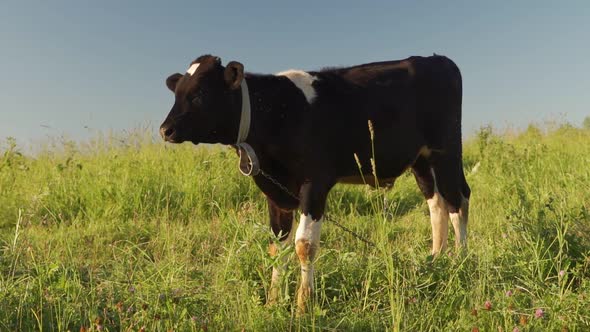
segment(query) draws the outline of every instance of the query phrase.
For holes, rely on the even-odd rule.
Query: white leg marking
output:
[[[432,254],[436,255],[444,251],[447,247],[449,215],[446,202],[442,196],[438,191],[436,184],[436,178],[433,170],[431,170],[435,182],[434,189],[434,193],[433,197],[427,200],[430,212],[432,231],[433,243],[432,250]]]
[[[463,197],[462,200],[460,210],[456,213],[450,213],[449,216],[454,228],[455,236],[455,242],[456,248],[466,247],[467,243],[467,228],[468,218],[469,200]]]
[[[281,72],[277,73],[276,76],[284,76],[291,80],[295,85],[298,88],[302,91],[309,104],[311,104],[313,100],[316,96],[316,91],[312,84],[318,78],[304,71],[298,70],[288,70]]]
[[[297,301],[299,312],[305,312],[305,304],[313,290],[313,271],[314,273],[313,263],[320,246],[320,240],[321,220],[313,220],[311,215],[302,214],[301,216],[299,225],[297,229],[295,241],[296,247],[296,252],[299,258],[301,267],[301,284],[298,293],[298,297]]]
[[[281,286],[281,280],[283,276],[286,269],[286,265],[288,261],[289,256],[283,252],[284,248],[291,244],[292,240],[292,231],[287,238],[279,242],[279,244],[271,243],[269,246],[269,252],[272,257],[280,256],[280,262],[274,265],[273,268],[270,287],[269,291],[268,302],[270,304],[278,302]]]
[[[431,221],[433,242],[432,253],[434,255],[438,254],[445,250],[447,246],[448,232],[448,222],[449,216],[446,203],[438,191],[435,191],[434,196],[427,201],[429,206]]]

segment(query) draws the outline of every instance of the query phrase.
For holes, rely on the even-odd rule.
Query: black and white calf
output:
[[[430,209],[433,239],[432,253],[436,255],[447,248],[448,220],[453,224],[457,246],[466,245],[469,190],[462,168],[461,115],[462,91],[461,73],[453,61],[443,56],[413,57],[398,61],[378,62],[343,68],[332,68],[314,72],[291,70],[272,75],[245,73],[242,64],[233,61],[224,66],[218,57],[206,55],[196,59],[185,74],[173,74],[166,81],[168,88],[175,93],[175,103],[160,129],[162,137],[169,142],[218,143],[250,148],[257,157],[261,168],[298,197],[294,197],[261,174],[253,175],[254,182],[267,196],[271,228],[284,244],[290,241],[294,209],[301,209],[300,222],[295,235],[295,248],[301,264],[302,283],[298,292],[298,306],[302,310],[313,287],[313,262],[319,248],[322,219],[328,193],[336,183],[361,183],[372,180],[372,141],[379,184],[388,184],[410,167]],[[277,281],[283,272],[279,266],[273,270],[269,302],[277,298]],[[374,136],[372,140],[368,127],[368,120],[372,123]],[[271,255],[278,249],[271,245]],[[360,172],[355,155],[362,166]]]

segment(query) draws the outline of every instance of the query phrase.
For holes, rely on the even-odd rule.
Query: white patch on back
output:
[[[312,84],[318,78],[304,71],[298,70],[288,70],[281,72],[277,73],[276,76],[284,76],[291,80],[295,85],[298,88],[302,91],[304,95],[307,100],[307,102],[311,104],[313,100],[317,95],[315,90]]]
[[[199,63],[193,63],[189,68],[187,71],[187,72],[190,76],[194,75],[194,74],[199,66],[201,64]]]

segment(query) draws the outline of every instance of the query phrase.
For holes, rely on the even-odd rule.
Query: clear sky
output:
[[[64,134],[75,139],[87,137],[97,131],[130,129],[151,124],[156,129],[170,109],[174,99],[163,83],[170,73],[185,71],[191,61],[202,54],[210,53],[221,57],[224,64],[232,60],[242,61],[247,71],[270,73],[292,68],[313,70],[328,66],[351,65],[379,60],[400,59],[412,55],[444,54],[455,60],[463,74],[464,92],[463,123],[467,137],[482,125],[522,127],[529,123],[556,119],[578,124],[590,113],[590,1],[384,1],[380,2],[356,1],[210,1],[16,1],[8,0],[0,6],[0,139],[12,135],[22,145]]]

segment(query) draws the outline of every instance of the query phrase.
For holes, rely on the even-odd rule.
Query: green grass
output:
[[[375,191],[363,186],[338,186],[329,194],[328,211],[331,216],[377,244],[371,248],[326,221],[322,231],[322,246],[316,267],[316,288],[313,310],[299,318],[295,314],[295,290],[300,270],[292,247],[283,253],[291,258],[280,304],[270,307],[264,306],[273,260],[266,252],[270,236],[265,199],[249,179],[239,175],[235,153],[229,149],[166,145],[140,135],[101,137],[86,143],[60,142],[32,157],[22,156],[12,140],[3,142],[0,163],[0,331],[51,331],[136,331],[144,327],[146,331],[237,331],[386,330],[419,331],[506,331],[589,331],[590,319],[590,131],[565,125],[547,132],[532,126],[520,134],[496,135],[486,128],[465,144],[465,169],[472,191],[467,254],[447,254],[431,262],[429,253],[431,235],[427,206],[410,174],[404,174],[389,192]]]

